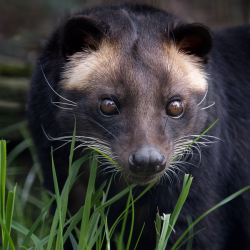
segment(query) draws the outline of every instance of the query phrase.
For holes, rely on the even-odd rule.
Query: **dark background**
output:
[[[97,6],[117,3],[121,1],[111,0],[19,0],[0,0],[0,137],[13,140],[21,140],[22,136],[17,132],[6,133],[5,128],[22,120],[26,119],[25,111],[28,88],[29,78],[37,58],[46,39],[56,25],[65,14],[73,12],[77,10]],[[170,0],[159,0],[153,1],[146,0],[138,2],[149,4],[173,13],[185,20],[189,22],[200,22],[205,24],[212,28],[219,28],[238,25],[245,24],[250,22],[250,0]]]

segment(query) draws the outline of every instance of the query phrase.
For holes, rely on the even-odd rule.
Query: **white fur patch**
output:
[[[66,65],[65,70],[63,73],[63,79],[61,82],[62,88],[70,90],[82,90],[88,87],[95,87],[91,81],[94,76],[100,79],[100,85],[103,79],[105,79],[107,83],[113,73],[115,75],[115,70],[118,63],[118,59],[119,55],[118,55],[116,47],[110,45],[106,43],[102,43],[101,47],[97,51],[93,51],[89,52],[89,51],[78,52],[73,55],[69,58],[70,61]]]
[[[166,48],[167,59],[165,60],[167,69],[171,76],[172,82],[177,86],[181,84],[185,84],[185,88],[189,91],[206,92],[207,88],[207,77],[202,65],[197,57],[180,52],[178,50],[174,45]]]

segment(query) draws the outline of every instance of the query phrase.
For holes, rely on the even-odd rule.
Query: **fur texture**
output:
[[[182,179],[183,172],[189,172],[195,177],[188,197],[169,243],[170,247],[187,227],[186,215],[190,215],[194,219],[231,194],[250,184],[250,171],[249,136],[250,118],[248,111],[250,104],[250,26],[227,29],[213,32],[213,42],[211,31],[201,24],[187,24],[172,15],[147,6],[125,4],[116,6],[87,10],[76,14],[62,22],[49,39],[40,57],[32,78],[28,106],[29,124],[43,170],[46,188],[53,191],[50,150],[53,145],[55,164],[60,188],[62,188],[67,175],[68,165],[69,143],[76,116],[78,149],[75,150],[75,158],[80,157],[82,149],[89,145],[94,145],[112,157],[122,168],[129,181],[144,185],[155,180],[164,172],[166,173],[156,186],[135,204],[136,219],[132,245],[136,243],[142,224],[147,223],[137,249],[155,249],[155,229],[154,222],[158,207],[160,213],[171,213],[179,195],[181,186],[176,179]],[[214,212],[205,218],[195,227],[195,231],[203,228],[207,229],[193,238],[193,249],[223,250],[248,249],[250,244],[250,194],[247,192]],[[161,173],[156,172],[149,174],[133,172],[128,159],[135,152],[147,146],[156,147],[165,156],[166,166]],[[85,174],[77,182],[72,191],[70,199],[72,213],[76,212],[82,204],[88,178],[88,169],[83,165]],[[195,146],[192,158],[188,149],[174,164],[171,160],[182,151],[192,140],[212,124],[218,117],[220,121]],[[184,112],[177,118],[166,113],[166,107],[175,100],[180,101]],[[110,100],[115,103],[117,110],[116,114],[111,116],[103,114],[99,108],[103,100]],[[99,183],[104,178],[110,178],[108,173],[103,176],[102,172],[117,171],[104,165],[100,168]],[[117,204],[111,207],[111,223],[123,209]],[[124,185],[118,174],[112,192],[118,192]],[[137,186],[134,196],[138,195],[144,188]]]

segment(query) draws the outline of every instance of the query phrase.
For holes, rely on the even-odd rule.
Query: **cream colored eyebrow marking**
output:
[[[82,51],[84,52],[78,52],[70,57],[70,62],[68,62],[65,68],[63,75],[63,79],[61,82],[62,87],[67,90],[68,89],[74,89],[81,90],[87,87],[94,87],[90,80],[92,79],[94,75],[103,78],[113,85],[110,81],[108,76],[114,74],[116,68],[117,68],[119,57],[118,50],[116,47],[106,43],[103,43],[98,51],[90,52]],[[100,81],[101,82],[96,84],[104,84]]]
[[[166,45],[168,46],[163,46],[166,52],[165,55],[168,55],[162,58],[165,62],[165,66],[167,70],[174,80],[174,84],[175,83],[182,80],[188,83],[186,87],[192,91],[196,90],[200,92],[206,92],[208,84],[206,79],[207,79],[206,73],[204,72],[202,67],[200,63],[198,62],[198,58],[194,56],[185,54],[178,51],[178,47],[177,49],[174,45]],[[171,64],[171,67],[169,67],[169,64]],[[201,104],[202,102],[198,103]]]

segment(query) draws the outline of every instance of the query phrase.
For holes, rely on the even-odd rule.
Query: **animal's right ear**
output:
[[[67,20],[64,24],[61,30],[61,35],[63,54],[65,57],[70,56],[76,53],[85,49],[90,50],[98,50],[99,46],[100,46],[101,40],[107,31],[107,27],[106,27],[94,18],[88,16],[78,15]]]
[[[209,51],[211,50],[213,42],[212,33],[210,29],[204,25],[197,23],[191,23],[193,24],[188,24],[181,26],[177,28],[173,31],[173,39],[176,45],[179,49],[179,51],[184,52],[182,53],[188,54],[195,55],[201,58],[205,58]]]

